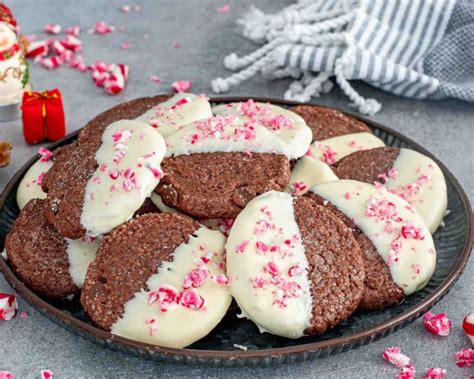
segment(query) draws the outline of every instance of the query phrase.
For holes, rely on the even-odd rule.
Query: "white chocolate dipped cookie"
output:
[[[240,307],[243,316],[251,320],[263,331],[290,338],[298,338],[304,335],[322,333],[350,315],[357,307],[362,298],[364,278],[364,270],[361,252],[349,228],[329,211],[308,197],[293,197],[288,193],[271,191],[257,197],[248,203],[235,220],[226,243],[227,265],[231,292]]]
[[[187,346],[207,335],[220,321],[226,313],[231,301],[225,269],[224,250],[225,237],[222,233],[205,228],[186,216],[168,213],[142,215],[120,226],[106,236],[98,251],[96,258],[89,268],[81,297],[84,308],[95,324],[120,336],[160,346],[180,348]]]
[[[219,116],[195,122],[184,127],[166,139],[167,149],[165,158],[162,164],[164,176],[155,190],[165,205],[200,219],[233,219],[251,198],[270,190],[283,190],[289,184],[290,170],[288,145],[279,137],[260,124],[229,115]]]
[[[212,117],[212,113],[210,103],[205,95],[196,95],[182,92],[175,95],[169,99],[156,105],[137,118],[137,120],[145,122],[149,124],[159,132],[165,138],[179,130],[184,126],[198,120],[206,119]]]
[[[372,183],[377,182],[386,186],[389,191],[400,196],[413,206],[429,228],[430,232],[434,233],[442,221],[447,209],[447,188],[444,176],[438,165],[430,158],[413,150],[404,148],[384,147],[355,153],[348,156],[335,165],[334,172],[342,179],[352,179]]]
[[[346,223],[354,230],[355,235],[363,234],[370,242],[389,270],[391,281],[407,296],[423,288],[432,276],[436,265],[436,251],[431,234],[416,210],[400,197],[389,192],[384,188],[352,180],[342,180],[333,182],[320,184],[311,189],[310,193],[317,195],[322,202],[344,215]],[[382,284],[385,280],[379,280],[380,290],[369,285],[371,291],[367,291],[367,296],[381,296],[390,292]],[[370,268],[366,263],[366,274],[369,279],[374,273],[375,267]],[[381,306],[372,308],[382,308],[386,305],[382,299],[375,299],[373,303],[380,301]],[[368,244],[358,238],[358,242],[369,250]],[[366,260],[372,258],[365,253]],[[366,303],[371,303],[369,298]]]
[[[288,145],[290,159],[296,159],[302,156],[306,153],[311,142],[311,131],[302,117],[291,111],[281,107],[268,103],[263,103],[255,102],[251,99],[245,102],[233,103],[219,105],[212,108],[213,113],[217,115],[229,115],[237,117],[246,122],[252,122],[263,126],[278,137]]]

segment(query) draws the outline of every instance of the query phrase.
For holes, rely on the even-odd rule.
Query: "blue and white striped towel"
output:
[[[354,90],[347,80],[358,79],[395,94],[415,98],[437,98],[454,97],[474,102],[474,0],[301,0],[274,15],[267,15],[253,7],[238,23],[242,25],[244,36],[264,46],[247,56],[239,57],[234,53],[224,58],[224,64],[229,70],[239,71],[226,78],[218,78],[212,81],[212,89],[219,94],[260,72],[270,78],[292,77],[296,79],[285,93],[285,99],[306,102],[322,93],[330,91],[333,85],[330,78],[334,76],[337,83],[362,114],[375,114],[382,106],[374,99],[365,99]]]

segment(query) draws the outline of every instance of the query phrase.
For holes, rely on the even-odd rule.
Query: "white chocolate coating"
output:
[[[424,287],[434,272],[436,261],[436,252],[432,237],[422,219],[410,205],[400,197],[390,193],[383,187],[378,188],[373,185],[351,180],[342,180],[333,182],[325,183],[313,187],[311,191],[329,201],[353,221],[371,241],[388,266],[393,280],[402,289],[407,296]]]
[[[41,184],[42,178],[47,171],[52,167],[54,161],[50,160],[44,162],[40,159],[31,166],[22,179],[19,185],[16,198],[18,206],[20,210],[24,208],[29,201],[33,199],[45,199],[47,195],[41,188]]]
[[[24,56],[24,52],[20,49],[19,51],[8,59],[1,61],[0,59],[0,77],[3,77],[0,81],[0,104],[7,104],[16,103],[20,101],[27,83],[23,83],[24,77],[27,70],[27,64]],[[12,47],[16,43],[18,43],[18,36],[11,26],[4,22],[0,22],[0,51],[6,50]]]
[[[89,236],[98,236],[106,233],[115,227],[130,219],[157,185],[162,174],[160,166],[165,150],[165,143],[160,134],[155,132],[148,124],[134,120],[122,120],[110,124],[105,130],[102,137],[102,143],[96,154],[96,160],[98,167],[86,185],[83,207],[81,217],[81,223]]]
[[[170,285],[181,291],[184,277],[192,270],[198,267],[197,262],[201,262],[201,267],[207,267],[210,276],[196,289],[205,302],[201,309],[191,309],[180,305],[165,312],[161,311],[159,305],[155,303],[149,304],[149,292],[144,290],[139,291],[126,303],[122,317],[112,326],[111,333],[124,337],[165,347],[182,348],[189,345],[205,336],[219,323],[226,313],[231,302],[231,298],[228,286],[224,284],[218,284],[211,278],[225,273],[223,262],[225,237],[222,233],[210,230],[202,226],[194,233],[197,237],[191,236],[186,244],[182,244],[174,251],[172,262],[164,262],[156,273],[149,278],[146,284],[150,291],[156,291],[164,285]],[[203,266],[201,256],[206,256],[211,260]],[[156,326],[156,333],[151,332],[151,326]],[[150,320],[155,322],[146,324]]]
[[[83,286],[88,267],[94,258],[101,241],[98,239],[89,240],[85,239],[74,240],[66,239],[67,245],[67,251],[69,263],[69,272],[74,283],[80,290]]]
[[[290,338],[298,338],[304,335],[304,331],[310,324],[312,305],[309,282],[306,272],[308,265],[299,229],[294,216],[293,199],[290,193],[271,191],[252,199],[235,220],[226,243],[227,269],[230,281],[231,292],[241,309],[244,316],[252,320],[260,329],[278,335]],[[288,296],[284,289],[292,287],[294,296]],[[298,267],[294,273],[289,269]]]
[[[254,153],[264,153],[279,154],[289,156],[288,148],[285,142],[266,128],[256,123],[248,123],[232,116],[216,116],[212,118],[195,122],[184,127],[170,136],[166,140],[167,148],[166,153],[166,157],[199,153],[230,152],[241,152],[249,154]]]
[[[371,133],[365,132],[348,134],[314,142],[310,148],[310,156],[314,159],[322,161],[328,164],[333,164],[335,163],[344,157],[357,151],[370,149],[385,146],[384,142]]]
[[[157,105],[136,119],[150,124],[165,138],[172,134],[184,126],[195,121],[212,117],[212,113],[210,104],[207,98],[202,95],[197,96],[189,93],[178,93],[168,100]]]
[[[304,155],[307,151],[311,142],[312,136],[311,130],[306,124],[303,118],[293,112],[281,107],[272,104],[255,102],[251,99],[246,102],[224,104],[216,106],[212,108],[213,113],[217,115],[231,115],[240,118],[245,121],[254,121],[264,126],[273,133],[283,140],[289,146],[289,159],[296,159]]]
[[[296,163],[291,172],[290,182],[286,190],[294,195],[302,195],[308,191],[312,187],[318,184],[332,181],[339,180],[330,167],[330,166],[323,162],[312,158],[308,156],[302,156]]]
[[[152,192],[150,199],[154,204],[161,212],[168,213],[180,213],[179,211],[174,208],[170,207],[163,203],[163,202],[160,195],[155,192]]]
[[[394,174],[389,176],[385,184],[389,191],[394,193],[402,197],[415,207],[418,213],[422,218],[428,227],[431,233],[434,233],[442,221],[447,209],[447,188],[444,176],[438,165],[430,158],[413,150],[402,148],[399,155],[393,164]]]

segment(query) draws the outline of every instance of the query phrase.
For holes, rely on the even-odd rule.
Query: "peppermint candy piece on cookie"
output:
[[[288,145],[290,159],[297,159],[305,154],[311,141],[311,131],[301,117],[294,113],[284,108],[268,103],[264,103],[256,102],[250,99],[245,102],[223,104],[212,108],[213,113],[217,115],[230,115],[238,118],[244,121],[250,121],[263,126],[280,138]]]
[[[433,274],[436,263],[436,252],[432,237],[427,227],[413,207],[400,197],[389,192],[383,188],[378,188],[370,184],[351,180],[341,180],[333,182],[325,183],[313,187],[307,195],[322,204],[345,220],[346,224],[350,226],[364,254],[366,273],[366,289],[361,306],[365,309],[382,309],[387,306],[396,304],[405,297],[419,290],[425,286]]]
[[[436,231],[446,213],[447,205],[447,188],[444,176],[438,165],[430,158],[411,149],[390,147],[382,147],[354,153],[344,158],[335,165],[334,172],[340,179],[352,179],[372,183],[377,182],[386,186],[389,191],[403,198],[415,208],[433,234]]]
[[[116,228],[104,238],[95,259],[89,268],[81,297],[81,302],[85,310],[96,325],[117,335],[135,340],[166,347],[182,348],[191,344],[208,334],[223,318],[230,304],[231,299],[225,274],[224,249],[225,237],[219,232],[209,230],[190,218],[179,214],[163,213],[140,216]]]
[[[349,316],[358,306],[363,296],[364,282],[364,267],[361,251],[349,228],[328,210],[306,197],[294,197],[287,193],[270,191],[251,200],[235,220],[226,243],[227,265],[231,292],[242,311],[242,315],[250,319],[263,331],[290,338],[298,338],[305,335],[322,333]]]

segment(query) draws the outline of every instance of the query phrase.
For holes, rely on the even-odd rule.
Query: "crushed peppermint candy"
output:
[[[422,379],[444,379],[446,374],[446,370],[442,368],[429,368],[427,369],[426,369],[425,373],[422,377]]]
[[[171,285],[162,285],[157,291],[153,291],[149,293],[148,298],[148,304],[153,304],[156,300],[160,307],[161,312],[167,312],[172,310],[178,307],[180,299],[180,293],[178,289]]]
[[[128,5],[125,5],[121,7],[120,10],[124,13],[129,13],[131,9],[132,8]]]
[[[95,28],[93,31],[94,32],[97,34],[101,35],[105,35],[110,33],[114,31],[115,29],[115,27],[114,26],[110,26],[104,21],[100,21],[96,23]]]
[[[470,348],[465,348],[455,353],[456,366],[460,367],[470,367],[474,365],[474,349]]]
[[[183,281],[182,285],[184,289],[188,289],[192,287],[194,288],[199,287],[205,282],[209,275],[209,271],[207,268],[203,267],[198,267],[187,274],[183,280]]]
[[[425,329],[429,331],[434,334],[442,336],[447,336],[449,335],[452,323],[446,316],[444,312],[435,315],[429,311],[423,316],[423,321]]]
[[[154,75],[151,75],[149,78],[150,81],[156,84],[160,84],[161,80],[158,76]]]
[[[60,33],[62,29],[61,25],[57,24],[46,24],[43,29],[46,34],[51,34],[56,35]]]
[[[399,368],[407,366],[410,364],[410,358],[405,355],[401,353],[401,348],[399,347],[390,347],[385,350],[382,356],[388,362],[394,365]]]
[[[0,321],[8,321],[14,318],[16,315],[18,308],[18,304],[16,298],[16,296],[12,294],[8,294],[0,293]]]
[[[41,162],[47,162],[53,159],[54,154],[49,150],[43,147],[40,147],[38,150],[38,156],[39,154],[41,158],[40,159]]]
[[[41,375],[42,379],[52,379],[53,375],[51,371],[52,370],[41,370]]]
[[[22,311],[20,314],[20,318],[23,319],[29,318],[27,317],[29,316],[28,313],[26,311]]]
[[[291,187],[291,193],[295,195],[301,194],[302,193],[307,190],[308,187],[304,181],[298,181],[300,182],[295,182],[291,184],[290,189]]]
[[[178,93],[185,92],[189,91],[192,85],[192,82],[183,80],[181,80],[172,83],[172,87],[174,90],[174,91]]]
[[[244,240],[238,245],[237,245],[236,249],[236,253],[243,253],[249,244],[251,242],[248,240]]]
[[[216,8],[216,12],[222,14],[231,12],[230,11],[230,5],[226,3],[221,6]]]
[[[196,310],[204,308],[203,307],[205,302],[203,297],[199,295],[198,291],[194,288],[193,289],[189,289],[182,292],[181,295],[180,300],[180,304],[187,308],[192,309],[196,309]]]
[[[0,370],[0,379],[14,379],[14,375],[11,372],[2,370],[1,372]]]
[[[416,377],[416,372],[414,366],[411,364],[401,368],[399,373],[396,378],[397,379],[415,379]]]

